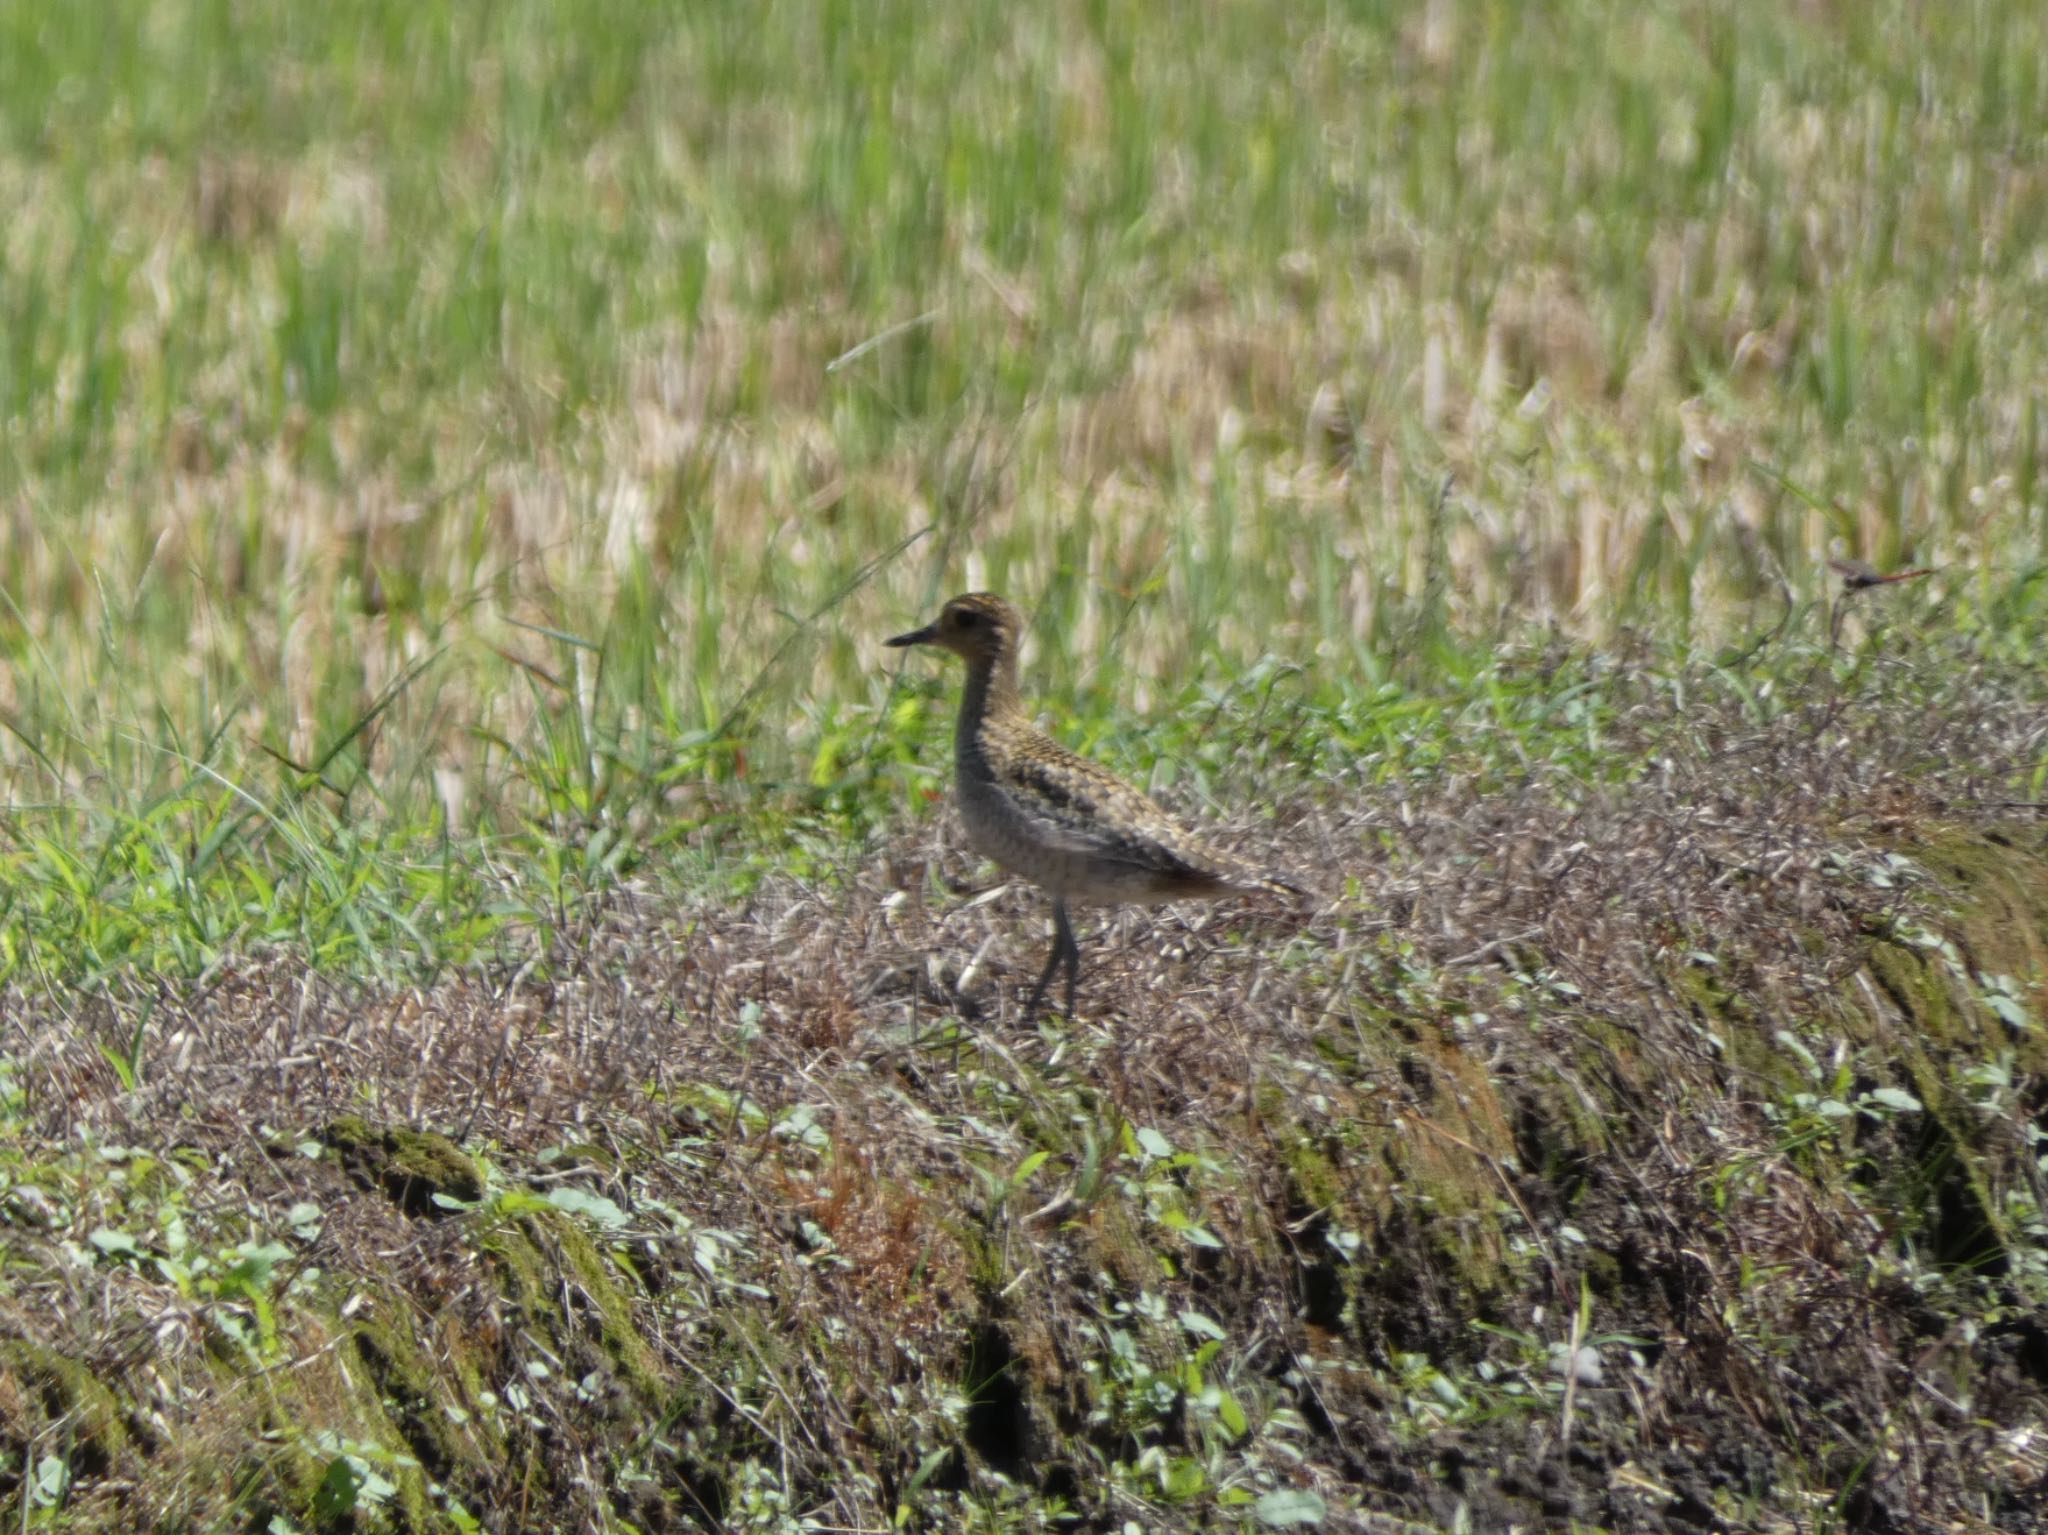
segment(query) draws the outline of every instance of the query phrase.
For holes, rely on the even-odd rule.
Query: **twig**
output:
[[[1583,1337],[1584,1307],[1573,1308],[1571,1326],[1564,1363],[1565,1382],[1560,1421],[1560,1448],[1568,1447],[1572,1432],[1578,1376],[1579,1352]]]
[[[887,327],[828,362],[824,370],[828,375],[838,372],[844,367],[890,341],[913,330],[935,322],[941,315],[941,310],[934,309]]]
[[[1444,968],[1455,968],[1480,964],[1508,945],[1523,942],[1541,935],[1544,929],[1540,927],[1532,927],[1521,932],[1496,938],[1484,944],[1467,954],[1445,961]]]

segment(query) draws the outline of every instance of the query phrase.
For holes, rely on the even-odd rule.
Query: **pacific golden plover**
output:
[[[1026,1007],[1026,1021],[1035,1017],[1056,968],[1067,966],[1066,1011],[1073,1016],[1081,956],[1069,917],[1068,904],[1155,903],[1257,891],[1300,895],[1298,887],[1204,843],[1142,794],[1033,727],[1018,691],[1017,664],[1023,618],[1009,602],[988,592],[951,599],[934,623],[886,641],[889,646],[937,645],[962,657],[967,673],[955,735],[957,798],[970,843],[983,855],[1052,894],[1056,940]]]

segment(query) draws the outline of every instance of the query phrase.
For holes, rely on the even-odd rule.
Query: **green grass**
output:
[[[1820,591],[1829,553],[1944,567],[1895,611],[2020,651],[2043,626],[2042,386],[2048,370],[2047,20],[2037,6],[1981,0],[1929,29],[1908,6],[1231,6],[1197,24],[1168,7],[459,5],[127,5],[0,16],[0,468],[6,887],[0,969],[88,977],[130,965],[198,973],[241,948],[285,943],[341,969],[410,974],[522,947],[628,869],[717,888],[795,845],[819,850],[899,813],[942,731],[943,698],[919,669],[906,695],[876,643],[964,586],[997,585],[1034,611],[1033,680],[1083,740],[1141,769],[1168,748],[1257,741],[1270,702],[1310,701],[1289,746],[1307,772],[1347,729],[1426,761],[1437,725],[1488,708],[1495,643],[1547,627],[1596,644],[1644,627],[1677,653],[1763,635]],[[1121,735],[1192,704],[1217,728]]]

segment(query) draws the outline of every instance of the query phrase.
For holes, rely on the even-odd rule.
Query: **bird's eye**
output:
[[[956,618],[957,627],[965,628],[974,627],[978,621],[978,616],[972,611],[961,611]]]

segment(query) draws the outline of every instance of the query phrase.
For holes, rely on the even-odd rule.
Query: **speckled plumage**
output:
[[[1053,895],[1056,942],[1026,1011],[1034,1015],[1056,968],[1067,964],[1067,1012],[1073,1013],[1080,959],[1067,911],[1069,903],[1153,903],[1261,890],[1297,894],[1294,886],[1200,840],[1144,795],[1037,730],[1026,714],[1017,686],[1017,656],[1023,624],[1017,610],[997,595],[978,592],[954,598],[931,625],[886,641],[893,646],[936,644],[961,656],[968,671],[955,733],[956,795],[970,842],[981,854]]]

